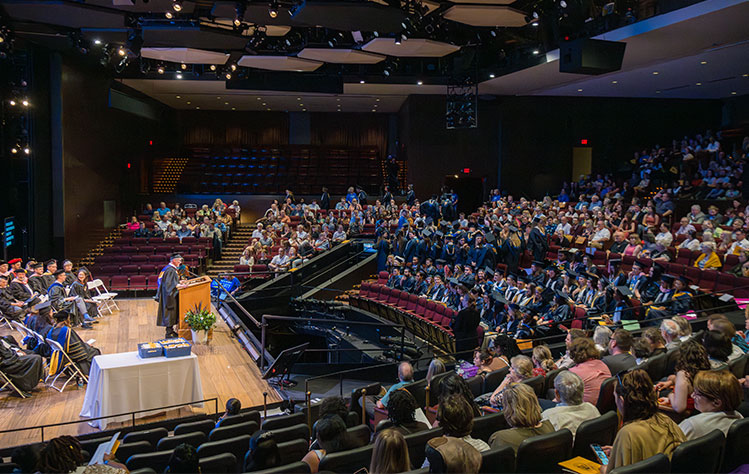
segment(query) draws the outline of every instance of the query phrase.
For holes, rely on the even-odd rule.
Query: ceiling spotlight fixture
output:
[[[707,63],[707,61],[701,61],[700,64],[702,65],[706,65]]]
[[[401,45],[401,37],[399,34],[395,39],[394,41],[395,45]]]
[[[164,66],[160,65],[157,68],[157,73],[161,75],[163,75],[165,73],[165,69]]]
[[[496,77],[495,74],[490,74],[489,77],[491,78],[495,78]]]
[[[182,79],[183,77],[184,76],[180,73],[177,73],[176,78],[178,79]]]
[[[23,148],[23,150],[26,155],[28,155],[32,152],[31,151],[30,147],[27,146]]]
[[[235,27],[240,27],[244,19],[244,15],[246,11],[246,6],[244,1],[238,1],[235,6],[235,17],[233,22]]]
[[[584,90],[580,88],[581,89],[577,89],[578,92],[582,92]]]
[[[29,107],[30,105],[30,101],[29,103],[28,99],[23,99],[21,103],[24,107]]]
[[[18,148],[19,147],[15,146],[11,148],[11,153],[13,154],[17,154],[18,152]]]
[[[536,49],[532,51],[533,55],[537,55],[539,54],[539,50]]]
[[[535,20],[531,22],[531,25],[535,27],[538,27],[539,26],[539,22],[536,20]]]
[[[697,82],[696,85],[696,86],[700,86],[703,84],[701,82]]]
[[[117,54],[121,57],[123,57],[127,55],[127,50],[126,52],[125,48],[120,46],[117,50]]]
[[[614,80],[610,83],[615,84],[619,83],[618,82],[617,80]]]
[[[216,65],[212,65],[214,64],[210,65],[209,67],[211,71],[215,71],[216,69]]]
[[[422,84],[423,86],[423,81],[419,80],[418,82],[417,80],[417,85],[421,86]]]
[[[181,63],[180,67],[181,67],[182,70],[186,70],[187,69],[187,65],[185,63]]]
[[[231,64],[230,67],[231,71],[235,71],[237,68],[236,64]]]
[[[565,0],[561,0],[559,3],[560,7],[563,8],[567,8],[568,5],[567,4]]]
[[[173,0],[172,2],[172,6],[173,10],[177,12],[181,12],[183,9],[183,7],[182,0]]]
[[[278,3],[274,2],[270,4],[269,8],[268,13],[271,18],[277,18],[279,10]]]
[[[360,80],[360,84],[365,84],[365,80]]]
[[[9,103],[11,106],[15,106],[17,104],[15,100],[11,99],[10,98]]]
[[[657,75],[660,73],[657,71],[653,71],[652,75],[653,73],[653,75]]]
[[[168,19],[173,19],[174,17],[173,13],[170,11],[166,11],[165,13],[165,17]]]
[[[101,45],[102,43],[103,42],[99,39],[95,39],[94,42],[95,45]]]
[[[231,72],[226,72],[225,77],[227,80],[231,80],[232,76]]]

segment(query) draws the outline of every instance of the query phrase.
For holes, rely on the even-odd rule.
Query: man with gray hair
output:
[[[666,319],[662,321],[660,328],[662,336],[666,343],[666,349],[667,351],[678,348],[681,343],[680,334],[680,328],[678,324],[674,321],[670,319]]]
[[[374,408],[386,409],[388,404],[389,398],[392,393],[413,381],[414,370],[412,365],[408,362],[401,362],[398,366],[398,382],[389,387],[389,388],[384,394],[368,395],[366,397],[366,409],[367,413],[370,418],[374,418]],[[359,401],[360,405],[363,404],[361,398]]]
[[[556,396],[556,400],[560,402],[557,406],[546,410],[542,412],[542,420],[549,420],[557,431],[563,428],[568,428],[574,436],[579,425],[583,422],[600,416],[598,409],[591,403],[583,401],[584,383],[581,377],[567,369],[558,374],[554,381],[554,388]]]

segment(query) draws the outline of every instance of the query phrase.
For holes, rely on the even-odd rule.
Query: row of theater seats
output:
[[[451,353],[455,351],[455,339],[450,324],[458,313],[440,303],[419,296],[378,284],[362,282],[360,291],[358,295],[349,297],[350,304],[370,312],[398,324],[402,324],[414,334],[439,346],[444,350]],[[483,340],[483,328],[479,327],[480,333],[476,337]]]

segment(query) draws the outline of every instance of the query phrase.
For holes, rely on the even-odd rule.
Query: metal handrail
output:
[[[214,401],[215,412],[213,413],[218,414],[218,397],[212,398],[153,408],[137,410],[123,413],[79,420],[75,420],[35,426],[0,430],[0,434],[39,429],[41,430],[41,441],[44,442],[44,429],[55,427],[81,423],[87,423],[104,419],[127,416],[131,417],[132,426],[136,427],[135,419],[136,415],[142,413],[151,412],[159,410],[164,410]]]

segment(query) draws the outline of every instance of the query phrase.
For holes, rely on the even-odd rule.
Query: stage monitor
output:
[[[288,377],[293,366],[303,354],[309,345],[309,343],[305,343],[288,349],[281,352],[275,360],[262,376],[263,379],[268,379],[276,377],[281,377],[281,382],[284,376]]]
[[[560,43],[559,72],[592,75],[598,75],[620,70],[622,65],[626,43],[591,39],[580,39]]]

